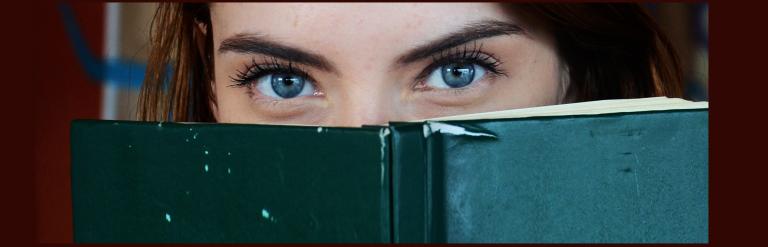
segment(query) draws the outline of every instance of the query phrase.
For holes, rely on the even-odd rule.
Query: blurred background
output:
[[[149,26],[157,5],[153,3],[100,3],[67,2],[45,8],[41,11],[51,24],[48,28],[53,54],[48,54],[59,62],[47,72],[56,76],[56,81],[65,85],[51,89],[46,86],[40,93],[43,101],[37,103],[36,124],[46,128],[38,128],[35,134],[36,203],[37,239],[44,243],[72,242],[72,238],[69,151],[69,122],[75,119],[97,119],[134,120],[136,100],[144,75],[144,69],[149,49],[148,45]],[[708,3],[649,3],[644,4],[667,34],[680,55],[686,84],[685,98],[692,100],[708,100]]]

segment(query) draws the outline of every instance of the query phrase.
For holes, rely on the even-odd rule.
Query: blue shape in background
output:
[[[144,78],[146,68],[146,64],[120,59],[105,59],[97,58],[91,51],[81,33],[76,21],[74,13],[70,5],[60,3],[59,7],[65,28],[78,60],[88,77],[95,82],[106,83],[122,88],[139,89]]]

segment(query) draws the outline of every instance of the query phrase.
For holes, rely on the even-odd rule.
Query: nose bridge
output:
[[[390,98],[387,94],[383,83],[372,81],[358,81],[350,83],[355,84],[346,87],[343,97],[339,97],[337,101],[337,112],[331,121],[333,125],[346,126],[377,125],[386,125],[393,116],[394,112]]]
[[[394,79],[389,64],[391,54],[385,49],[372,49],[362,41],[357,43],[349,43],[338,50],[339,56],[334,60],[339,68],[343,68],[340,75],[333,85],[333,89],[329,90],[327,96],[332,103],[333,113],[328,122],[333,125],[344,126],[379,125],[385,125],[394,116],[397,102],[395,96],[399,90],[393,81]]]

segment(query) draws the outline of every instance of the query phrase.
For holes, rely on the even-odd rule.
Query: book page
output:
[[[651,97],[647,98],[623,99],[593,101],[536,107],[497,111],[451,116],[420,120],[418,121],[437,121],[491,119],[554,116],[579,115],[591,115],[615,113],[630,112],[655,111],[690,109],[704,109],[708,108],[708,102],[694,102],[685,100],[678,98],[656,97]]]

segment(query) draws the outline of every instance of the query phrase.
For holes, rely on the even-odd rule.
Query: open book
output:
[[[74,239],[77,243],[108,242],[251,243],[272,242],[492,242],[515,243],[708,243],[708,103],[658,97],[654,98],[597,101],[464,115],[357,128],[234,124],[210,124],[80,120],[71,123]]]

